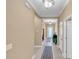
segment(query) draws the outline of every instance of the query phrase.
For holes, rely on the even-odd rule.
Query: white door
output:
[[[63,54],[64,58],[72,58],[72,21],[64,21],[63,26],[64,24],[63,29],[63,35],[64,33],[63,40],[64,38],[63,45]]]
[[[62,40],[63,30],[63,22],[60,22],[59,28],[60,26],[59,33],[59,46],[62,52],[62,46],[63,38]]]
[[[67,21],[67,58],[71,58],[72,56],[72,21]]]
[[[64,21],[63,24],[63,40],[62,45],[63,43],[63,48],[61,49],[63,49],[62,53],[63,53],[64,58],[66,58],[66,21]]]

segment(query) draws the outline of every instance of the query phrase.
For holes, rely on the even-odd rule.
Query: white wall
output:
[[[34,40],[35,36],[34,38],[35,35],[33,34],[35,34],[34,29],[34,15],[35,15],[33,11],[33,10],[27,8],[24,3],[26,1],[24,0],[6,0],[6,45],[9,44],[11,45],[9,45],[11,48],[11,50],[7,51],[6,54],[6,59],[31,59],[33,54],[33,50]]]

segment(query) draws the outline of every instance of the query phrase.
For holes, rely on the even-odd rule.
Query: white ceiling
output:
[[[43,3],[42,0],[28,0],[29,4],[30,4],[37,14],[38,15],[41,17],[58,17],[60,15],[67,4],[69,0],[55,0],[55,5],[50,8],[46,9],[48,8],[45,8]]]

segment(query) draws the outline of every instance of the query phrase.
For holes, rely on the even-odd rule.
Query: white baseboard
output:
[[[33,54],[32,59],[35,59],[35,55],[34,56]]]
[[[66,58],[66,54],[64,53],[62,53],[63,57]]]
[[[33,47],[41,48],[43,46],[41,45],[36,45]]]

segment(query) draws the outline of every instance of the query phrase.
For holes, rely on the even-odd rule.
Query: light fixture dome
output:
[[[43,0],[43,1],[45,8],[49,8],[53,6],[55,4],[54,0]]]

